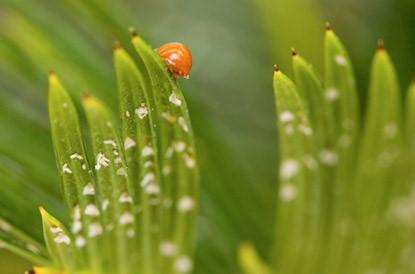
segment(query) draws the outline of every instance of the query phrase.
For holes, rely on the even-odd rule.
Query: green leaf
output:
[[[271,274],[272,272],[270,268],[264,263],[257,253],[253,245],[249,243],[242,243],[239,248],[238,253],[239,264],[240,264],[242,269],[245,274]]]
[[[408,90],[406,98],[405,115],[405,141],[411,152],[415,152],[415,80],[410,86]]]

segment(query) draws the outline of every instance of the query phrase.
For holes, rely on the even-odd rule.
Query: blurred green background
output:
[[[399,72],[402,86],[406,87],[414,73],[415,47],[415,0],[192,0],[116,0],[71,0],[49,1],[0,0],[0,183],[6,185],[8,190],[0,193],[0,215],[34,237],[41,239],[41,227],[36,205],[42,204],[56,215],[64,218],[65,212],[60,201],[59,185],[48,128],[46,101],[46,76],[49,69],[54,68],[75,98],[79,98],[79,93],[86,90],[102,99],[116,111],[115,78],[113,74],[111,45],[114,40],[119,40],[129,49],[128,27],[133,26],[155,47],[169,41],[185,42],[192,50],[194,62],[190,80],[180,81],[188,101],[194,129],[197,137],[202,176],[201,189],[201,205],[195,274],[237,274],[236,247],[241,241],[252,240],[265,258],[270,245],[275,193],[276,169],[276,135],[272,87],[272,66],[275,62],[290,75],[290,47],[295,47],[299,53],[313,63],[322,75],[322,42],[324,23],[329,21],[348,49],[355,66],[360,92],[364,98],[370,63],[378,38],[383,38]],[[23,273],[31,264],[4,251],[0,251],[0,273]],[[18,208],[11,205],[16,194],[19,198]]]

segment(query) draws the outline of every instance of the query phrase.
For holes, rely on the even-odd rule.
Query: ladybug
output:
[[[183,77],[187,79],[189,78],[189,73],[191,69],[192,65],[192,56],[190,51],[188,47],[181,43],[175,42],[171,42],[163,45],[156,49],[157,52],[164,61],[166,65],[173,75],[175,77]]]

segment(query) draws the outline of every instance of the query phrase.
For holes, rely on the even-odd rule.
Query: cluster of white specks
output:
[[[116,174],[120,176],[127,176],[127,173],[124,167],[120,167],[122,168],[117,169]]]
[[[188,196],[184,196],[180,198],[177,205],[177,208],[179,212],[187,212],[191,211],[194,207],[194,201],[192,197]]]
[[[154,164],[150,161],[147,161],[142,165],[146,168],[148,168],[152,166]]]
[[[67,163],[65,163],[62,168],[63,173],[66,173],[71,174],[72,172],[72,171],[69,167]]]
[[[190,156],[188,154],[184,154],[183,157],[183,159],[185,163],[188,168],[194,168],[195,166],[195,160]]]
[[[397,125],[393,123],[385,125],[383,130],[386,138],[391,139],[395,137],[397,135],[398,129]]]
[[[76,159],[83,160],[83,158],[80,154],[76,153],[72,153],[74,154],[70,155],[70,159],[73,159],[71,160]]]
[[[169,165],[165,165],[162,170],[162,173],[165,175],[167,175],[171,173],[172,169],[173,168]]]
[[[141,155],[142,157],[146,157],[150,156],[154,154],[154,151],[152,147],[150,146],[144,146],[142,150]]]
[[[118,164],[122,163],[122,161],[121,157],[118,157],[114,159],[114,163]]]
[[[128,238],[133,238],[135,235],[135,230],[132,228],[131,228],[127,230],[127,234],[126,232]]]
[[[53,234],[63,233],[63,231],[60,227],[56,226],[52,226],[51,225],[50,230]]]
[[[103,229],[100,223],[94,222],[96,223],[91,223],[88,228],[88,236],[91,238],[93,238],[97,236],[102,234],[103,233]]]
[[[86,240],[81,236],[77,236],[75,240],[75,244],[77,248],[81,248],[85,246],[86,242]]]
[[[102,154],[101,152],[97,154],[96,158],[96,162],[95,169],[100,171],[101,167],[105,167],[109,165],[110,160],[107,158],[106,157],[103,153]]]
[[[308,126],[303,124],[299,124],[301,125],[298,125],[298,130],[304,134],[306,136],[311,136],[312,134],[312,129]]]
[[[133,199],[132,198],[127,192],[123,192],[120,196],[119,198],[119,202],[122,203],[133,203]]]
[[[129,212],[126,212],[122,214],[119,219],[119,223],[122,225],[130,224],[134,222],[134,215]]]
[[[107,145],[112,145],[110,146],[116,147],[117,146],[115,141],[113,140],[104,140],[103,143]]]
[[[292,122],[293,121],[295,117],[293,113],[289,111],[285,111],[281,112],[279,116],[279,120],[284,123]]]
[[[109,201],[108,199],[104,199],[101,204],[101,207],[103,211],[107,210],[110,202]]]
[[[154,182],[155,178],[154,173],[150,172],[148,173],[146,173],[143,178],[141,182],[140,183],[141,187],[145,187],[151,183]]]
[[[338,65],[345,66],[347,65],[347,61],[345,57],[343,55],[337,54],[334,58],[335,61]]]
[[[280,174],[281,178],[285,179],[289,179],[293,177],[298,173],[300,169],[300,165],[298,161],[294,159],[286,159],[281,163],[280,170]]]
[[[59,244],[64,244],[69,245],[71,243],[71,239],[66,235],[64,234],[60,234],[55,237],[54,236],[54,241]]]
[[[100,213],[97,207],[93,204],[88,204],[85,209],[84,213],[88,216],[99,216],[100,214]]]
[[[297,193],[297,190],[293,185],[289,184],[284,184],[279,191],[279,196],[281,200],[287,202],[292,200],[296,197]]]
[[[319,155],[320,161],[324,164],[328,166],[334,166],[337,164],[338,160],[338,155],[335,151],[328,149],[324,149],[320,151]]]
[[[148,110],[146,106],[142,103],[141,106],[136,109],[135,108],[135,112],[139,119],[144,119],[148,114]]]
[[[128,111],[125,112],[126,117],[130,117],[130,112]]]
[[[182,102],[173,91],[169,97],[169,101],[173,104],[177,106],[181,106]]]
[[[136,146],[136,142],[132,139],[130,137],[126,137],[125,141],[124,142],[124,149],[127,150],[135,146]]]
[[[333,87],[328,87],[330,88],[327,88],[324,94],[327,101],[332,102],[338,99],[340,94],[337,88]]]
[[[180,152],[184,151],[186,147],[186,143],[182,141],[178,141],[173,143],[173,147],[176,152]]]
[[[86,164],[82,164],[82,167],[81,165],[82,170],[86,170],[87,169],[87,165]]]
[[[91,184],[93,183],[88,183],[88,184],[84,186],[82,194],[86,196],[91,195],[95,195],[95,189],[93,185]]]
[[[187,124],[184,118],[185,117],[178,117],[177,121],[178,121],[179,126],[184,130],[182,131],[188,132],[189,129]]]
[[[71,229],[72,233],[76,234],[80,232],[82,228],[82,223],[78,220],[74,220],[74,223],[73,221]]]
[[[190,273],[193,269],[193,263],[191,259],[187,256],[180,256],[175,260],[174,267],[175,271],[180,274],[185,274]]]
[[[177,247],[173,242],[166,240],[167,241],[162,241],[159,246],[159,250],[161,255],[167,257],[171,257],[176,255],[177,253]]]
[[[11,224],[9,224],[3,220],[0,219],[0,229],[6,232],[10,231],[12,227],[9,225]]]

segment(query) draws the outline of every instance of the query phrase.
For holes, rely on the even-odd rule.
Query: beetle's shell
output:
[[[175,77],[183,77],[187,78],[191,69],[192,65],[192,56],[190,51],[188,47],[181,43],[175,42],[171,42],[160,46],[157,50],[158,54],[160,55],[171,72]]]

